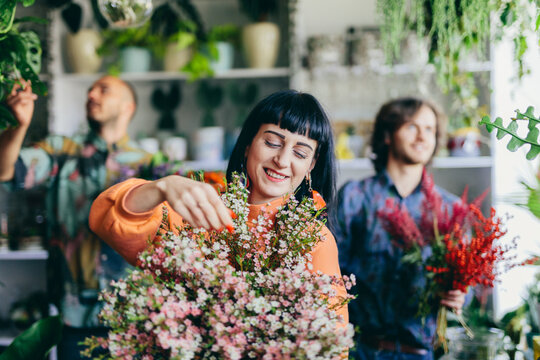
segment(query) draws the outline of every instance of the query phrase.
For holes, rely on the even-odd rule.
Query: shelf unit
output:
[[[284,68],[260,69],[240,68],[236,68],[225,72],[215,74],[211,79],[249,79],[272,78],[287,78],[290,74],[290,68]],[[131,81],[181,81],[188,80],[188,76],[186,74],[178,72],[150,71],[151,72],[139,73],[123,73],[119,76],[124,80]],[[69,81],[91,82],[106,74],[103,73],[87,74],[65,73],[56,76],[56,80]]]

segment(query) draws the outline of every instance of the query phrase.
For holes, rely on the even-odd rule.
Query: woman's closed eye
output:
[[[270,140],[265,140],[265,144],[270,147],[273,148],[278,148],[282,145],[274,142],[268,141]]]
[[[297,150],[294,150],[295,155],[300,158],[302,159],[306,159],[308,156],[305,152]]]

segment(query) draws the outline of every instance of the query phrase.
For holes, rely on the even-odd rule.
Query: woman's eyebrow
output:
[[[279,133],[271,130],[266,130],[265,133],[270,133],[275,135],[281,138],[281,139],[285,139],[285,135]],[[302,142],[297,142],[297,145],[303,146],[307,147],[313,151],[314,150],[309,144]]]

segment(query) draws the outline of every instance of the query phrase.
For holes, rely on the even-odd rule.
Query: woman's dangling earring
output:
[[[241,171],[242,173],[245,177],[245,188],[248,189],[249,189],[250,184],[249,179],[248,172],[247,174],[246,158],[244,158],[244,160],[241,164]]]
[[[313,192],[312,185],[311,173],[308,173],[306,177],[306,182],[308,186],[308,190],[311,194]]]

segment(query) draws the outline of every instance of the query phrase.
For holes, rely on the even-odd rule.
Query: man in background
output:
[[[433,359],[433,341],[436,325],[436,313],[428,315],[424,322],[417,315],[421,291],[425,285],[423,270],[402,263],[403,251],[394,245],[377,214],[379,210],[384,209],[386,200],[391,197],[401,206],[405,206],[418,225],[421,214],[421,204],[425,196],[421,190],[426,166],[432,159],[438,147],[443,129],[443,118],[433,105],[416,98],[403,98],[391,101],[382,106],[376,117],[371,143],[374,156],[373,162],[376,172],[373,177],[360,181],[350,181],[339,190],[338,199],[336,239],[338,243],[341,269],[344,274],[355,274],[358,283],[352,290],[358,297],[349,304],[350,321],[361,330],[356,336],[356,349],[350,352],[355,359],[369,360],[374,359]],[[466,295],[457,289],[441,295],[441,304],[460,312]],[[454,195],[436,187],[445,204],[449,205],[458,200]]]
[[[8,190],[12,192],[42,187],[46,198],[47,221],[45,238],[49,249],[48,272],[48,292],[51,302],[59,307],[67,326],[64,331],[63,342],[59,349],[61,358],[79,358],[76,343],[93,332],[84,330],[98,327],[97,314],[99,310],[97,295],[100,289],[106,287],[111,280],[122,276],[127,266],[124,260],[96,237],[88,228],[88,216],[90,207],[95,197],[118,179],[126,168],[135,168],[150,160],[150,155],[137,147],[127,136],[127,129],[136,109],[136,94],[130,85],[116,77],[106,76],[96,81],[88,91],[86,106],[87,121],[90,129],[88,133],[71,137],[52,135],[32,147],[22,148],[23,141],[32,120],[36,95],[32,93],[31,84],[23,81],[15,87],[6,101],[19,124],[0,133],[0,179]]]

